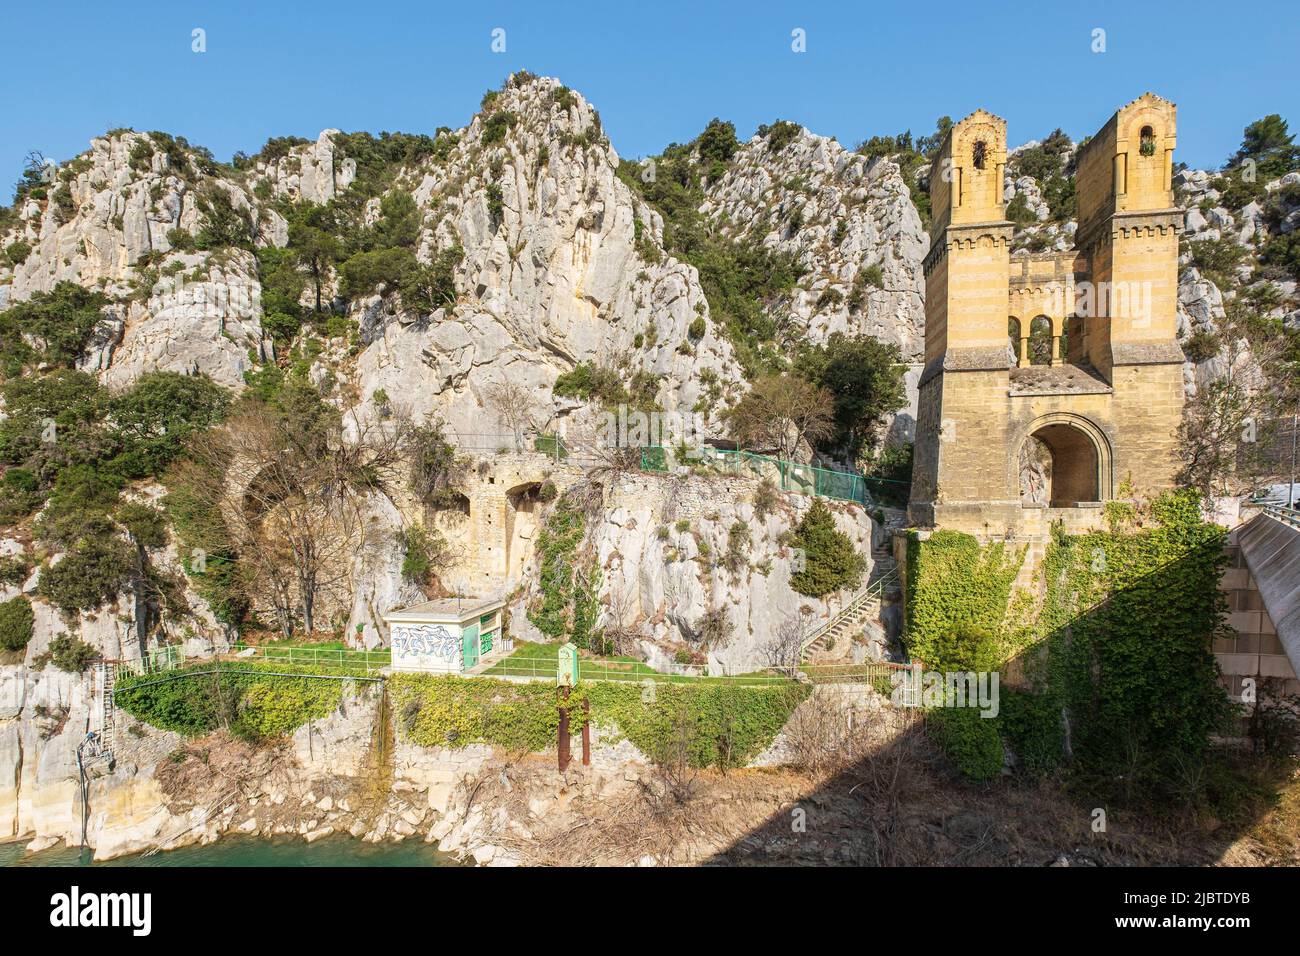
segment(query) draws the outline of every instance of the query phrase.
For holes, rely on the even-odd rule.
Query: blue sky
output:
[[[1007,118],[1012,145],[1062,127],[1075,137],[1092,132],[1119,106],[1150,88],[1179,104],[1179,158],[1194,166],[1218,165],[1237,147],[1244,124],[1278,111],[1300,131],[1300,88],[1294,65],[1300,42],[1300,7],[1293,2],[1065,3],[905,3],[647,2],[490,3],[383,0],[302,3],[175,0],[113,4],[72,1],[52,6],[30,3],[5,11],[4,67],[0,74],[0,195],[7,199],[29,148],[62,161],[87,148],[90,137],[116,126],[166,130],[207,146],[223,161],[240,149],[252,154],[270,135],[315,135],[321,128],[421,131],[465,124],[487,88],[497,87],[514,68],[558,77],[593,101],[619,154],[638,157],[691,138],[715,115],[732,120],[744,138],[760,123],[786,117],[852,146],[872,133],[929,132],[938,115],[962,116],[981,105]],[[207,52],[191,52],[191,30],[206,30]],[[806,30],[806,53],[791,52],[791,30]],[[491,51],[493,28],[505,29],[506,53]],[[1106,52],[1091,52],[1096,28],[1105,29]]]

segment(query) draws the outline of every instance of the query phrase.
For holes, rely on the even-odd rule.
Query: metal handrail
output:
[[[800,647],[801,656],[818,639],[852,613],[858,610],[874,596],[883,595],[885,585],[898,578],[898,569],[896,567],[867,585],[846,603],[843,609],[814,630],[805,638]]]
[[[1263,512],[1273,518],[1300,530],[1300,509],[1296,509],[1278,505],[1266,504],[1262,506]]]

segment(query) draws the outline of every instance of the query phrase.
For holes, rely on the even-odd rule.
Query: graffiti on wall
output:
[[[393,628],[392,645],[395,657],[419,659],[423,662],[437,662],[459,668],[461,647],[460,635],[439,624],[416,624],[412,625],[400,625]]]

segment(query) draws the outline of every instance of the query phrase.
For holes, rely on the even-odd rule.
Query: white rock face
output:
[[[871,160],[847,150],[832,139],[801,129],[798,136],[774,155],[766,139],[756,136],[740,148],[727,172],[706,188],[707,200],[701,208],[728,236],[748,238],[791,255],[805,271],[790,306],[794,337],[822,343],[836,330],[851,335],[869,334],[900,347],[906,360],[917,360],[924,348],[924,279],[921,265],[930,244],[897,165],[886,159]],[[882,284],[861,283],[865,302],[852,301],[855,281],[863,270],[874,266],[880,269]]]
[[[831,594],[820,600],[799,594],[790,587],[795,552],[779,540],[796,526],[812,500],[802,495],[782,494],[780,506],[762,521],[754,513],[752,498],[757,482],[751,479],[694,477],[682,479],[625,474],[611,486],[603,521],[590,530],[590,544],[602,573],[600,627],[634,632],[651,667],[666,671],[680,670],[677,651],[698,655],[712,674],[742,674],[773,665],[773,639],[791,622],[799,622],[805,634],[834,614],[848,594]],[[838,528],[851,539],[859,552],[870,561],[873,521],[860,508],[830,503]],[[705,639],[704,620],[711,612],[725,617],[726,638],[711,643]],[[728,569],[726,557],[735,526],[746,538],[738,565]],[[529,637],[522,614],[512,610],[511,632]],[[531,574],[525,603],[538,595],[535,574]]]
[[[266,230],[257,241],[285,241],[284,221],[276,213],[261,210],[241,186],[198,171],[192,161],[175,169],[162,144],[146,134],[123,132],[94,139],[89,152],[63,166],[49,194],[71,199],[71,213],[61,211],[61,202],[51,199],[41,213],[39,205],[28,203],[29,216],[19,233],[1,237],[6,244],[20,237],[33,248],[24,261],[14,269],[0,305],[12,305],[65,281],[103,291],[112,300],[79,365],[112,386],[128,385],[146,371],[204,372],[223,385],[240,388],[252,354],[259,362],[269,357],[270,344],[262,338],[260,292],[254,256],[238,249],[183,254],[172,248],[173,229],[195,235],[204,224],[197,197],[205,188],[226,192],[232,207]]]
[[[334,139],[340,131],[328,129],[321,132],[314,143],[292,148],[288,155],[269,163],[259,164],[257,172],[260,177],[271,183],[275,196],[319,204],[327,203],[348,187],[355,178],[356,164],[354,159],[336,156]]]
[[[662,220],[616,178],[617,154],[603,141],[585,146],[573,140],[599,127],[595,111],[576,93],[567,109],[554,101],[559,81],[541,78],[503,91],[493,105],[494,112],[516,117],[500,140],[485,139],[486,118],[481,115],[457,134],[460,140],[445,162],[430,161],[410,173],[415,198],[424,211],[423,256],[458,244],[465,252],[456,280],[468,301],[430,315],[404,315],[389,301],[354,302],[351,314],[360,322],[365,346],[355,367],[363,395],[380,388],[422,417],[438,413],[461,437],[502,435],[509,431],[485,395],[496,382],[518,382],[536,394],[533,415],[540,425],[572,408],[549,393],[557,376],[583,362],[618,368],[627,380],[637,372],[658,377],[657,398],[666,412],[691,411],[703,393],[701,375],[711,375],[728,390],[743,387],[731,346],[709,320],[709,308],[694,270],[661,252]],[[690,339],[687,329],[701,316],[707,329],[698,342]],[[500,190],[499,218],[490,210],[489,193]],[[638,229],[650,254],[650,262],[638,247]]]

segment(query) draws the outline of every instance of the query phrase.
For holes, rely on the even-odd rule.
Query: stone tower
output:
[[[920,381],[917,435],[910,514],[913,525],[961,529],[979,535],[1044,535],[1055,520],[1076,531],[1101,524],[1101,504],[1130,487],[1139,495],[1171,487],[1177,467],[1174,444],[1183,402],[1182,353],[1176,339],[1177,261],[1181,214],[1174,208],[1170,178],[1176,126],[1176,107],[1149,92],[1121,109],[1076,154],[1077,231],[1073,250],[1032,254],[1010,252],[1014,226],[1005,217],[1006,121],[980,109],[953,126],[930,169],[931,248],[925,261],[926,289],[925,367]]]

